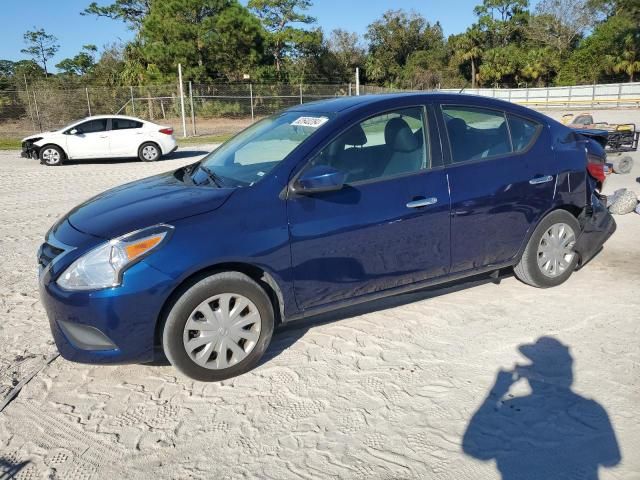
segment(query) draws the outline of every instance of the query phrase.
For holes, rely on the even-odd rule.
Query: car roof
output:
[[[84,121],[98,119],[111,118],[115,118],[133,120],[141,122],[145,122],[147,121],[136,117],[135,117],[123,115],[109,114],[101,114],[103,115],[98,115],[90,116],[80,120],[78,121]]]
[[[385,108],[392,100],[414,100],[418,102],[427,101],[433,101],[456,104],[468,104],[472,106],[504,109],[516,113],[525,114],[539,118],[546,117],[538,112],[516,104],[500,99],[473,94],[440,92],[419,92],[363,95],[359,96],[347,96],[324,100],[316,101],[294,106],[287,110],[292,111],[319,114],[333,113],[340,115],[361,108],[385,104]]]

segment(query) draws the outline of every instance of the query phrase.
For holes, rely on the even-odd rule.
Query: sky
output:
[[[71,57],[78,53],[84,44],[94,44],[100,48],[106,45],[123,42],[132,38],[132,33],[122,22],[89,16],[81,16],[80,12],[93,0],[4,0],[0,14],[3,26],[0,32],[0,58],[15,61],[26,57],[19,51],[25,47],[23,36],[24,32],[36,28],[44,28],[47,33],[55,35],[60,45],[60,50],[50,63],[51,67],[64,58]],[[481,0],[320,0],[315,0],[312,9],[308,12],[317,19],[317,24],[323,28],[327,33],[336,28],[340,28],[364,34],[368,25],[377,19],[388,9],[416,10],[431,22],[440,21],[446,35],[462,32],[475,20],[473,9]],[[111,0],[98,0],[101,5],[111,3]],[[245,6],[248,0],[240,0]]]

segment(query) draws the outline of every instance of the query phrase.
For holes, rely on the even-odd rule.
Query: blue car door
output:
[[[557,166],[549,141],[550,133],[540,122],[502,111],[472,106],[442,105],[440,121],[446,133],[443,143],[450,153],[451,163],[447,168],[450,187],[452,212],[451,241],[452,273],[508,263],[516,256],[529,231],[553,204]]]
[[[438,142],[431,142],[432,132],[426,126],[426,108],[419,106],[384,112],[356,123],[332,140],[309,160],[306,166],[327,165],[345,173],[346,184],[341,190],[314,194],[289,194],[287,207],[289,220],[291,251],[296,301],[302,310],[448,274],[450,264],[450,209],[447,182]]]

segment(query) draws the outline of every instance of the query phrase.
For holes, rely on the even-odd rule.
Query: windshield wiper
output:
[[[219,188],[223,188],[224,186],[224,182],[220,176],[218,175],[212,170],[205,166],[199,164],[199,168],[203,170],[207,175],[210,180]]]

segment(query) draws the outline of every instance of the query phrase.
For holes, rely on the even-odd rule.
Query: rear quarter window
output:
[[[521,152],[530,148],[535,142],[542,128],[541,124],[532,120],[510,114],[507,115],[509,124],[514,152]]]

